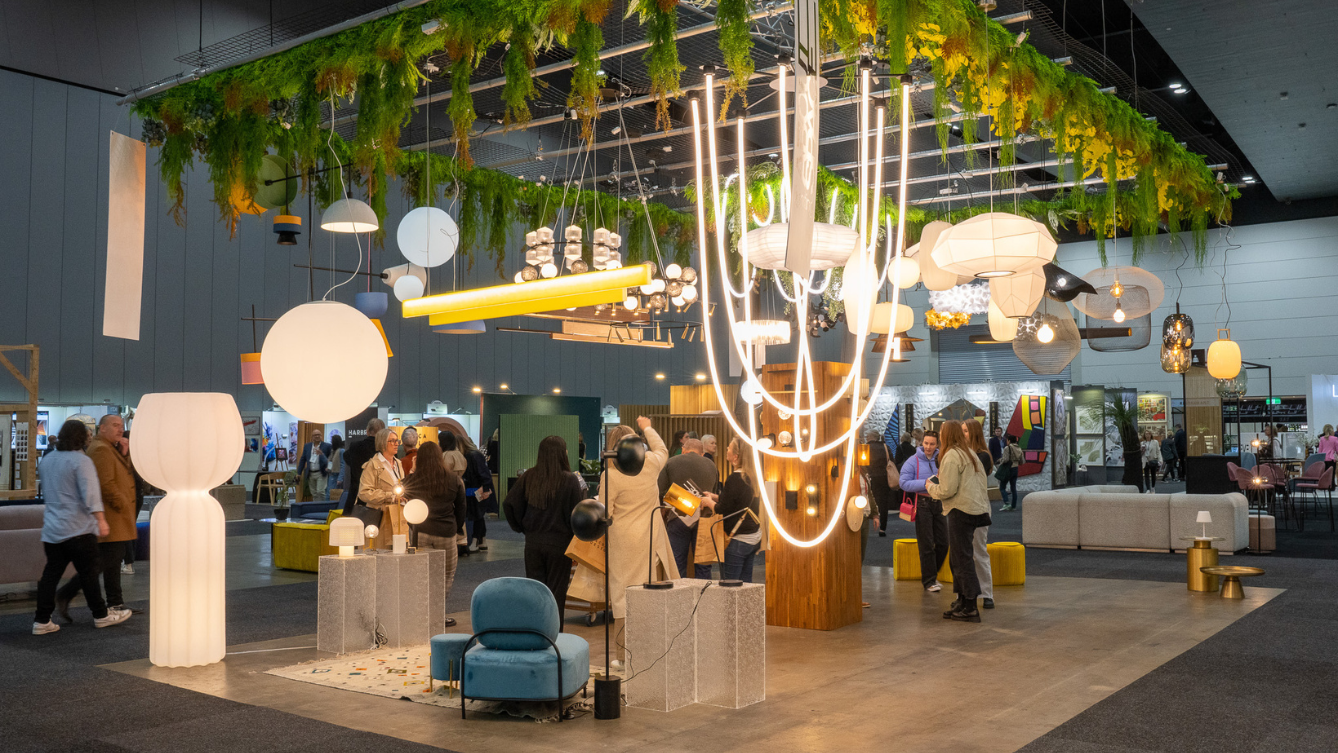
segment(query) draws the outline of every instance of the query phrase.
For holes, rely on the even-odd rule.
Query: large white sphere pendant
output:
[[[413,209],[401,221],[397,230],[397,242],[402,255],[411,263],[428,268],[444,264],[452,258],[459,244],[459,230],[454,220],[444,211],[436,207],[427,206]]]
[[[261,369],[268,392],[283,409],[302,420],[321,424],[342,421],[355,415],[375,401],[384,385],[388,369],[386,346],[378,329],[367,317],[350,306],[332,301],[318,301],[300,305],[281,316],[272,326],[262,346]],[[339,368],[328,368],[328,339],[323,333],[337,333],[344,359]]]

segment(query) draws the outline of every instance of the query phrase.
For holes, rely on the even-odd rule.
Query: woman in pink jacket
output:
[[[1325,467],[1330,469],[1335,467],[1335,461],[1338,460],[1338,438],[1334,434],[1334,428],[1330,423],[1323,426],[1323,436],[1319,439],[1317,447],[1317,452],[1325,454]]]

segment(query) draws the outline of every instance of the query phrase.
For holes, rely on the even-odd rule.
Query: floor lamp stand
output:
[[[609,558],[610,542],[608,530],[611,526],[611,517],[605,533],[604,603],[605,649],[606,668],[604,676],[595,678],[594,683],[594,717],[599,720],[619,719],[621,710],[621,678],[611,675],[611,630],[612,616],[609,583]],[[610,500],[609,485],[608,460],[617,454],[606,451],[601,456],[603,477],[602,488],[605,500]],[[608,518],[607,505],[604,514]]]

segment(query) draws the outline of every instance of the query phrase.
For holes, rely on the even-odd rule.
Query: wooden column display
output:
[[[23,454],[21,460],[16,449],[14,461],[20,466],[18,488],[11,488],[10,479],[6,477],[0,485],[0,499],[15,499],[33,497],[37,488],[36,471],[38,454],[36,445],[37,431],[40,347],[32,344],[17,346],[0,346],[0,364],[23,388],[25,401],[20,403],[0,403],[0,412],[16,414],[15,424],[24,443]],[[23,374],[7,354],[27,352],[27,375]],[[7,451],[11,436],[1,437]],[[47,427],[52,436],[58,431],[59,427]]]
[[[786,541],[772,528],[766,563],[767,625],[824,630],[831,630],[862,621],[860,538],[842,519],[824,541],[814,547],[797,547]],[[807,463],[763,456],[762,479],[775,484],[777,519],[797,539],[811,539],[820,534],[829,519],[844,509],[845,498],[836,498],[841,489],[841,474],[850,476],[846,498],[860,494],[855,469],[846,465],[845,442],[827,452],[816,455]],[[794,363],[763,366],[760,382],[783,403],[793,399],[796,369]],[[817,403],[825,401],[839,389],[852,366],[842,363],[818,362],[813,364]],[[819,416],[818,445],[825,444],[846,431],[850,425],[850,404],[848,395]],[[775,407],[765,403],[762,414],[762,434],[794,431],[793,420],[782,422]],[[785,492],[798,492],[798,509],[786,509]],[[808,506],[816,507],[816,515],[808,515]]]

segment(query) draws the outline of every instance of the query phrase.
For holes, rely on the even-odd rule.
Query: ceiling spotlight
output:
[[[620,134],[622,130],[621,126],[616,126],[611,130],[611,134],[616,136],[616,135]]]
[[[669,153],[673,151],[673,149],[672,145],[666,145],[662,147],[662,151],[665,153]]]
[[[1252,183],[1256,181],[1255,177],[1251,175],[1246,175],[1242,177],[1243,182]]]
[[[1188,93],[1188,89],[1184,87],[1178,87],[1173,89],[1173,93],[1181,95]]]

